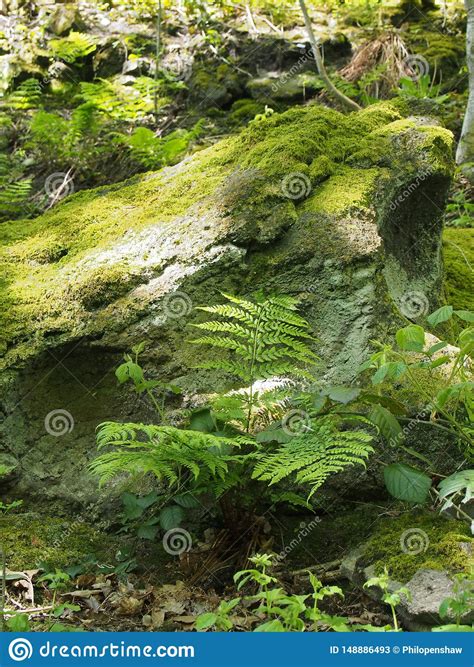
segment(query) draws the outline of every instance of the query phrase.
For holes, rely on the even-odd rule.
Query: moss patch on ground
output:
[[[474,311],[474,292],[472,288],[474,265],[474,229],[454,228],[446,228],[443,235],[443,248],[445,272],[445,283],[446,299],[449,304],[453,305],[455,309]]]
[[[30,513],[21,515],[11,514],[0,516],[0,542],[6,557],[7,567],[11,570],[33,569],[41,562],[46,562],[53,568],[61,568],[82,562],[88,556],[92,554],[97,557],[99,561],[110,562],[111,554],[118,544],[114,539],[96,530],[91,526],[78,520],[70,519],[60,519]]]
[[[458,521],[448,520],[433,512],[412,511],[396,519],[390,518],[379,522],[367,543],[364,559],[367,565],[374,565],[376,574],[381,574],[386,566],[391,578],[404,583],[410,580],[419,568],[445,570],[452,574],[459,572],[467,572],[473,563],[472,552],[474,541],[470,534],[468,523]]]

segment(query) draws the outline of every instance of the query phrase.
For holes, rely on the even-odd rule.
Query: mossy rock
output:
[[[474,541],[470,533],[469,525],[465,522],[451,520],[432,512],[409,512],[400,517],[388,519],[378,523],[374,532],[365,545],[363,560],[365,566],[373,565],[376,574],[381,574],[386,567],[391,578],[403,583],[409,581],[419,569],[427,569],[445,571],[452,575],[461,572],[468,573],[473,563],[473,551]]]
[[[474,311],[474,292],[472,288],[474,264],[474,228],[446,228],[443,234],[443,249],[445,273],[445,286],[447,302],[453,305],[455,309]]]
[[[408,591],[408,596],[402,595],[400,603],[397,607],[397,615],[406,629],[423,632],[447,621],[439,616],[440,605],[447,598],[454,597],[454,580],[456,576],[469,582],[472,572],[474,544],[468,523],[449,519],[434,512],[419,509],[405,512],[400,517],[382,516],[373,526],[370,537],[346,555],[341,564],[341,574],[376,600],[382,601],[382,593],[379,586],[363,587],[368,580],[386,571],[389,577],[388,590],[393,593],[404,586]],[[463,622],[472,623],[474,614],[468,611],[463,617]]]
[[[310,99],[324,87],[320,78],[313,72],[301,72],[293,73],[289,72],[273,72],[250,80],[246,86],[249,94],[256,100],[263,102],[271,106],[274,101],[292,103],[305,100]]]
[[[7,514],[0,517],[0,543],[6,558],[7,567],[11,570],[17,570],[34,569],[43,561],[53,568],[63,569],[67,566],[76,565],[84,561],[88,556],[93,555],[101,562],[110,562],[112,551],[118,547],[118,542],[104,533],[79,520],[54,518],[32,513],[25,514]]]
[[[94,429],[105,419],[154,419],[145,409],[127,395],[119,401],[113,370],[126,350],[143,339],[147,345],[146,363],[153,377],[172,379],[191,394],[229,385],[229,378],[217,373],[193,371],[203,352],[187,343],[190,323],[203,316],[192,307],[222,301],[221,291],[248,296],[259,289],[301,296],[302,311],[313,327],[321,360],[320,374],[336,382],[351,380],[370,352],[372,339],[388,337],[404,320],[396,309],[408,291],[424,292],[433,311],[441,299],[442,271],[440,256],[441,214],[453,170],[451,133],[433,122],[402,116],[399,104],[381,103],[347,116],[315,103],[251,121],[245,130],[197,153],[177,165],[121,183],[74,194],[35,220],[4,222],[0,227],[0,359],[3,410],[7,416],[0,432],[0,442],[20,460],[23,476],[19,488],[43,495],[90,500],[92,482],[86,471],[94,452]],[[45,416],[54,409],[66,409],[73,417],[74,429],[57,439],[44,430]],[[74,463],[70,470],[64,463],[65,456]]]

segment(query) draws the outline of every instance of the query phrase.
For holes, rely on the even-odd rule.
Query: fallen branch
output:
[[[324,573],[329,571],[334,570],[339,567],[342,561],[339,559],[320,564],[289,572],[290,575],[295,576],[306,574],[309,572],[313,572],[317,573],[319,572]]]

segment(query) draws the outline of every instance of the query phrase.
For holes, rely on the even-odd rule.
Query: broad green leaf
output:
[[[372,409],[368,416],[371,422],[375,424],[379,429],[380,432],[385,439],[393,444],[400,444],[404,439],[404,433],[396,417],[387,409],[380,405],[375,405]]]
[[[430,347],[426,352],[430,356],[434,354],[438,351],[444,348],[448,345],[448,343],[444,341],[439,341],[439,342]]]
[[[440,499],[444,499],[459,493],[463,492],[464,496],[461,500],[462,503],[468,503],[474,496],[474,469],[465,470],[459,471],[442,480],[438,485]]]
[[[326,392],[330,399],[345,405],[356,399],[359,395],[361,390],[357,388],[346,387],[340,386],[342,387],[330,387]]]
[[[144,341],[141,342],[131,348],[132,352],[137,355],[139,355],[144,351],[146,344]]]
[[[384,381],[389,369],[389,364],[387,363],[382,365],[381,365],[377,370],[372,377],[372,384],[375,385],[379,384]]]
[[[390,397],[386,396],[382,396],[378,394],[374,394],[370,393],[365,393],[361,396],[361,400],[373,404],[379,404],[388,409],[395,415],[401,416],[407,414],[407,409],[404,404]]]
[[[177,505],[170,505],[170,506],[163,508],[160,513],[159,518],[161,527],[166,531],[178,527],[184,517],[184,513],[182,508]]]
[[[291,434],[284,431],[281,424],[281,421],[270,424],[266,429],[265,429],[256,434],[256,441],[260,443],[264,443],[273,442],[277,443],[282,444],[289,442],[292,438]]]
[[[372,384],[376,385],[384,380],[393,379],[397,379],[403,375],[406,372],[407,368],[406,364],[402,362],[389,362],[382,365],[377,371],[372,378]]]
[[[196,630],[203,630],[212,627],[216,622],[218,618],[217,614],[213,613],[207,613],[200,615],[197,619],[195,624]]]
[[[449,305],[441,307],[432,313],[427,317],[427,321],[433,326],[435,326],[450,319],[453,313],[453,307]]]
[[[430,363],[430,367],[433,369],[441,366],[449,362],[451,359],[448,355],[444,355],[442,356],[437,358]]]
[[[199,507],[200,505],[199,501],[190,493],[185,493],[173,496],[173,501],[180,506],[186,509],[190,509]]]
[[[138,497],[133,494],[128,492],[124,492],[121,497],[122,502],[124,506],[124,515],[126,519],[131,520],[136,519],[142,516],[144,509],[140,504]]]
[[[384,478],[387,489],[392,496],[403,501],[415,503],[425,503],[429,495],[429,491],[432,485],[432,481],[430,477],[424,473],[408,465],[399,463],[389,465],[384,468]]]
[[[146,509],[153,505],[157,500],[159,496],[157,492],[153,491],[146,495],[147,496],[142,496],[137,498],[137,504],[144,509]]]
[[[138,528],[137,535],[140,539],[154,540],[156,536],[158,531],[158,527],[153,525],[143,525]]]
[[[474,312],[466,310],[457,310],[455,311],[454,311],[457,316],[464,321],[472,323],[473,321],[474,323]]]
[[[423,350],[425,338],[425,334],[424,330],[421,326],[412,324],[397,331],[396,334],[396,341],[401,350],[420,352]]]
[[[254,632],[283,632],[285,631],[284,627],[282,623],[279,619],[273,619],[273,620],[266,622],[255,628]]]
[[[216,424],[211,412],[210,408],[206,407],[198,410],[193,411],[190,420],[189,429],[205,433],[214,433],[216,430]]]
[[[128,362],[122,364],[116,369],[115,374],[119,382],[122,384],[130,378],[137,384],[144,382],[143,369],[137,364],[131,361],[126,361]]]
[[[16,614],[7,620],[6,624],[9,629],[14,632],[28,632],[30,629],[30,624],[29,619],[27,614]]]

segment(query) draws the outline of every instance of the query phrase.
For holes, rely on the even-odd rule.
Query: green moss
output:
[[[474,229],[461,229],[449,228],[444,230],[443,239],[443,249],[445,272],[445,281],[446,301],[457,309],[474,311],[474,293],[472,289],[474,262]]]
[[[110,560],[110,552],[116,545],[115,541],[88,525],[79,521],[64,520],[32,514],[26,514],[20,515],[11,514],[0,517],[0,542],[6,555],[7,567],[14,570],[34,569],[40,561],[45,561],[53,567],[63,568],[69,565],[80,563],[87,555],[92,554],[105,561]]]
[[[425,29],[422,33],[422,40],[419,35],[413,35],[413,44],[416,45],[416,53],[424,57],[432,65],[436,64],[445,66],[450,63],[454,66],[459,67],[462,63],[465,56],[464,40],[457,34],[444,34],[440,32],[433,32]]]
[[[77,193],[35,220],[7,222],[0,226],[0,263],[6,268],[0,276],[0,352],[13,348],[9,361],[26,358],[42,347],[42,338],[46,333],[74,331],[83,336],[96,331],[103,322],[101,308],[111,301],[133,311],[136,305],[127,303],[127,296],[138,282],[145,283],[163,269],[159,253],[153,263],[148,256],[158,244],[158,229],[163,225],[163,238],[168,239],[172,229],[176,237],[187,239],[196,218],[203,221],[211,210],[214,214],[208,225],[236,226],[243,240],[251,238],[267,242],[298,219],[297,210],[304,210],[332,214],[371,206],[371,198],[380,180],[388,175],[386,167],[399,151],[392,138],[413,126],[403,119],[395,105],[385,102],[348,115],[315,104],[252,121],[244,131],[196,154],[179,165],[136,177],[124,183]],[[450,159],[445,143],[449,134],[436,127],[432,134],[426,133],[427,160],[436,140],[440,142],[439,160],[444,159],[444,169],[450,169]],[[288,198],[283,186],[286,179],[297,174],[307,180],[305,196],[310,200]],[[224,79],[231,74],[224,68],[216,78]],[[421,130],[417,135],[425,140]]]
[[[381,385],[381,389],[382,393],[408,406],[409,410],[416,412],[420,410],[422,411],[429,402],[428,395],[433,401],[441,389],[446,388],[446,380],[441,373],[431,372],[425,369],[419,368],[412,368],[410,374],[414,381],[413,382],[407,374],[395,382],[391,381]],[[417,389],[415,383],[421,387],[425,393],[421,394]]]
[[[318,188],[305,205],[304,210],[319,213],[335,214],[345,212],[355,208],[361,209],[369,207],[378,180],[382,175],[382,170],[373,168],[371,169],[348,169],[332,176]],[[350,187],[347,186],[350,181]]]
[[[231,108],[230,119],[235,123],[239,124],[253,120],[257,114],[263,113],[265,109],[265,105],[262,103],[248,98],[244,98],[236,101]]]
[[[448,520],[435,513],[416,511],[412,511],[396,519],[390,518],[379,522],[374,533],[368,541],[364,559],[367,565],[374,565],[376,573],[380,574],[386,566],[391,577],[403,583],[409,581],[416,571],[422,568],[444,570],[452,573],[468,571],[473,559],[468,555],[468,551],[462,547],[460,543],[468,543],[474,545],[467,523]],[[413,539],[419,549],[412,546],[413,550],[421,553],[409,553],[410,539],[410,531],[415,531]]]

